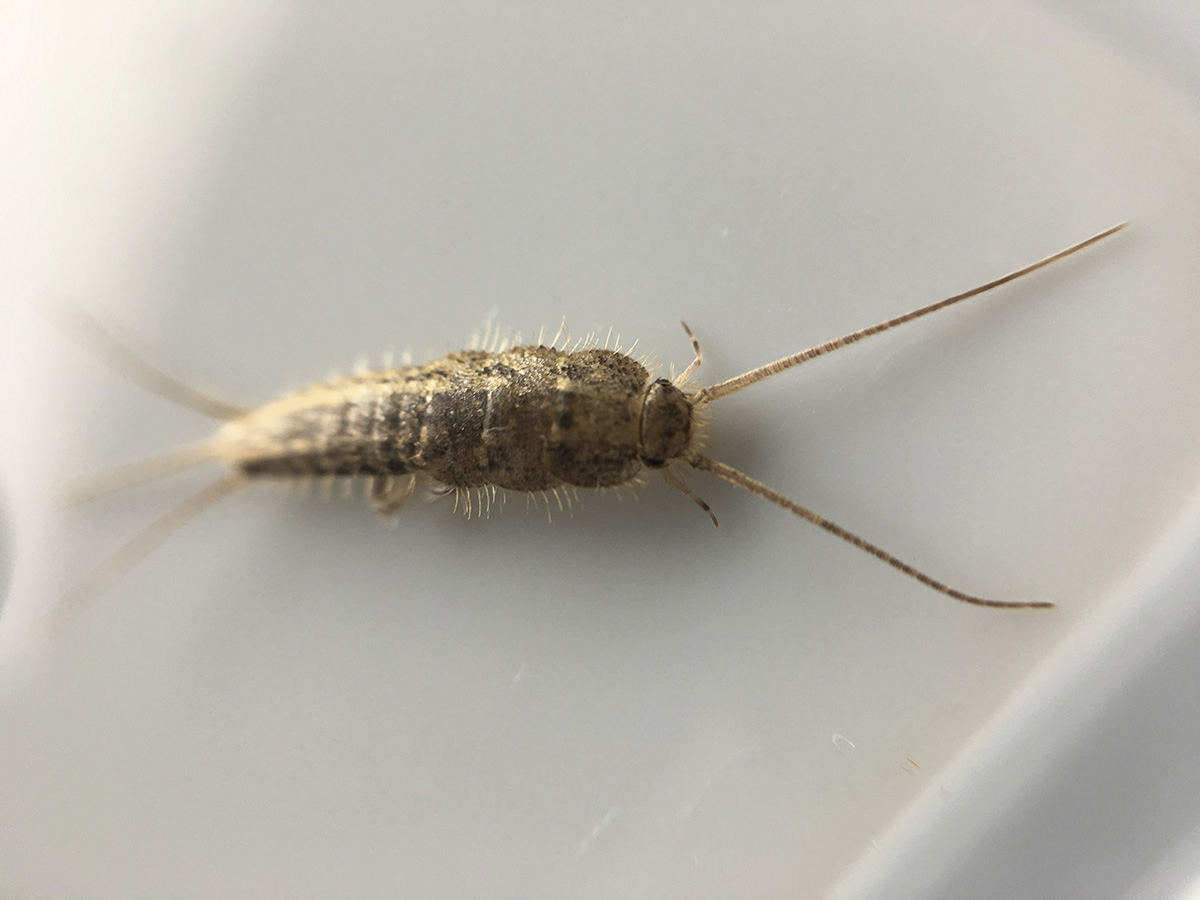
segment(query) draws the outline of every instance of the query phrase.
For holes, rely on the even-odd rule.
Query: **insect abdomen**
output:
[[[647,370],[632,358],[612,351],[592,350],[569,353],[551,348],[526,346],[495,353],[472,351],[451,354],[427,365],[379,370],[322,384],[268,404],[228,424],[218,439],[235,465],[248,476],[422,474],[456,489],[489,485],[521,491],[548,490],[562,484],[603,488],[628,482],[639,473],[639,430],[642,396],[649,382]]]

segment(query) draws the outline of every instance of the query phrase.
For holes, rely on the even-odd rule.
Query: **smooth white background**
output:
[[[840,879],[843,896],[1114,896],[1193,865],[1189,725],[1167,701],[1194,694],[1195,672],[1145,681],[1194,632],[1197,406],[1197,135],[1185,103],[1150,79],[1184,70],[1166,52],[1125,61],[1084,30],[1092,21],[1014,3],[811,4],[786,7],[615,5],[585,12],[533,5],[339,8],[261,4],[167,13],[157,9],[11,11],[9,105],[32,140],[13,142],[9,235],[4,483],[16,561],[4,619],[8,656],[0,733],[0,886],[13,895],[721,896],[822,894]],[[259,400],[391,347],[443,353],[491,318],[528,332],[564,317],[576,333],[613,326],[665,363],[686,364],[683,316],[704,340],[712,380],[976,284],[1126,217],[1135,226],[1109,244],[984,300],[822,361],[715,406],[712,452],[951,582],[997,596],[1047,596],[1061,603],[1053,614],[985,612],[943,599],[756,499],[694,477],[723,522],[718,531],[687,501],[653,482],[634,503],[599,497],[550,526],[518,502],[489,520],[467,522],[439,502],[406,510],[393,531],[357,502],[312,502],[264,487],[229,499],[144,562],[48,653],[20,654],[20,625],[140,526],[213,476],[203,471],[62,513],[45,502],[62,478],[199,438],[210,425],[124,384],[42,322],[36,304],[71,295],[180,377],[237,401]],[[1087,783],[1048,807],[1067,762],[1160,701],[1166,719],[1135,722],[1148,745],[1179,752],[1099,769],[1128,790],[1098,814]],[[1026,810],[1050,833],[1029,835]]]

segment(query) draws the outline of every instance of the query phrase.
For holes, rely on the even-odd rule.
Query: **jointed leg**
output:
[[[372,481],[371,497],[376,511],[385,516],[392,515],[400,511],[404,507],[414,494],[416,481],[416,475],[411,473],[397,477],[384,474],[376,475]]]

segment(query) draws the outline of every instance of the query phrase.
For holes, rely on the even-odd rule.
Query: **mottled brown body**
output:
[[[312,475],[421,475],[452,488],[494,487],[525,492],[552,490],[562,485],[593,488],[615,487],[635,479],[645,464],[661,466],[665,462],[643,454],[643,429],[655,423],[646,421],[647,400],[676,389],[667,382],[654,382],[646,368],[628,355],[600,348],[571,352],[546,346],[521,346],[498,352],[458,351],[428,364],[376,370],[314,386],[265,405],[227,423],[216,437],[223,456],[249,477]],[[673,427],[690,436],[691,417],[684,414]]]

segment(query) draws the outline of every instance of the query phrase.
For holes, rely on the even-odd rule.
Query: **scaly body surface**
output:
[[[661,419],[688,445],[692,436],[690,406],[681,392],[666,380],[654,380],[640,362],[615,350],[593,349],[571,352],[537,344],[493,352],[478,350],[452,353],[428,364],[371,371],[322,383],[251,410],[222,426],[214,442],[222,456],[248,477],[289,477],[309,475],[374,476],[378,501],[386,497],[392,479],[417,475],[454,489],[489,487],[525,492],[553,490],[563,485],[590,488],[614,487],[631,482],[646,465],[662,468],[666,461],[649,456]]]

